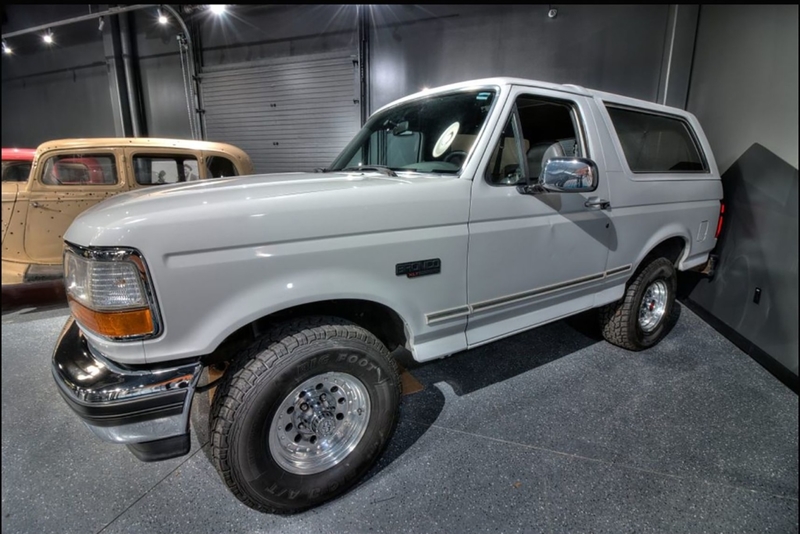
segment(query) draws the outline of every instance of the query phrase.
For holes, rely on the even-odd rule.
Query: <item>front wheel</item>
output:
[[[375,462],[395,428],[400,400],[400,380],[396,365],[381,342],[361,327],[335,317],[317,317],[294,321],[278,326],[241,355],[226,375],[215,397],[211,416],[212,458],[223,480],[236,497],[258,511],[283,513],[300,511],[335,497],[354,485]]]
[[[645,265],[637,274],[627,288],[623,299],[601,308],[599,315],[604,338],[611,343],[630,350],[643,350],[658,343],[666,334],[668,321],[674,304],[677,286],[677,279],[674,265],[667,258],[658,258]]]

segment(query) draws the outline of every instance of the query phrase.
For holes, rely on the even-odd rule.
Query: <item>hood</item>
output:
[[[436,226],[467,222],[471,181],[452,176],[410,174],[398,177],[389,177],[379,173],[355,172],[351,173],[294,173],[217,179],[158,187],[117,195],[98,204],[77,217],[64,236],[68,242],[86,246],[130,246],[142,250],[156,240],[168,251],[176,253],[310,239],[413,227]]]
[[[162,211],[194,204],[198,201],[203,205],[216,206],[232,202],[239,203],[245,201],[258,202],[280,197],[302,195],[319,192],[391,185],[408,182],[400,178],[389,177],[381,174],[345,173],[285,173],[279,174],[212,179],[147,188],[114,196],[110,199],[88,210],[93,213],[108,212],[115,212],[120,209],[135,209],[140,216],[152,211]]]

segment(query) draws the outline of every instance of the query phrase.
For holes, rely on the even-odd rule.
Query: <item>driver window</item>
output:
[[[517,97],[516,106],[521,126],[528,173],[531,181],[538,181],[547,160],[556,157],[585,157],[576,126],[576,116],[573,105],[567,102],[528,95]],[[486,172],[487,181],[496,185],[515,185],[527,182],[519,169],[519,157],[511,122],[509,122],[496,148]]]

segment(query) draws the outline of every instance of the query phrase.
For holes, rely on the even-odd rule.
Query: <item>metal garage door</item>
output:
[[[204,68],[201,86],[207,140],[233,143],[247,152],[253,160],[256,172],[308,171],[318,167],[328,166],[360,127],[359,87],[354,56],[340,54],[286,58],[279,60]]]

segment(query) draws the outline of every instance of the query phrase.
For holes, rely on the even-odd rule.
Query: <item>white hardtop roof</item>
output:
[[[461,82],[424,90],[399,99],[380,108],[377,112],[397,104],[433,94],[458,90],[489,86],[497,86],[504,87],[516,85],[541,88],[549,90],[597,98],[605,102],[613,103],[676,115],[689,116],[689,113],[679,108],[669,107],[648,101],[610,93],[588,89],[572,84],[560,84],[513,77],[494,77]]]

